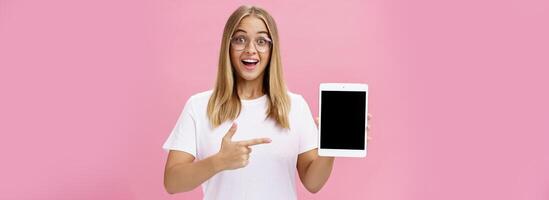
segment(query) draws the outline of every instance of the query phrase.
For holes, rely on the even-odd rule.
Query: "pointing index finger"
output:
[[[247,140],[236,142],[239,144],[245,146],[251,146],[261,144],[266,144],[271,142],[272,140],[269,138],[257,138],[255,139]]]

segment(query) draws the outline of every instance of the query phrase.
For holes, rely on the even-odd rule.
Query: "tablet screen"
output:
[[[320,145],[322,149],[341,149],[364,150],[365,146],[364,141],[365,143],[366,97],[366,91],[322,91],[321,98],[321,128]]]

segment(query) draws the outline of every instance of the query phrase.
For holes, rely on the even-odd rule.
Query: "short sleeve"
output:
[[[299,135],[299,154],[306,152],[313,149],[318,148],[318,129],[317,127],[311,111],[307,103],[303,97],[299,95],[299,109],[298,118],[299,120],[297,124],[299,126],[297,130]]]
[[[162,147],[167,153],[170,150],[177,150],[186,152],[196,157],[197,142],[196,141],[196,126],[195,120],[193,117],[192,100],[191,96],[187,101],[177,121],[175,126],[166,140]]]

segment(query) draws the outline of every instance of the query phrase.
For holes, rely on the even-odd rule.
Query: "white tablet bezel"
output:
[[[366,107],[365,125],[367,126],[368,121],[367,117],[368,109],[368,85],[359,83],[321,83],[319,89],[319,119],[322,119],[322,109],[321,111],[322,103],[322,91],[359,91],[366,92],[366,104],[365,109]],[[367,135],[365,135],[364,150],[337,149],[322,149],[320,144],[321,136],[321,120],[319,120],[319,124],[318,128],[319,130],[318,145],[318,152],[319,156],[342,157],[365,157],[367,154]],[[367,130],[367,127],[364,129]]]

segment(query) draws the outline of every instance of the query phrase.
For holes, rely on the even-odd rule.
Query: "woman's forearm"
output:
[[[213,176],[223,170],[222,164],[217,157],[217,154],[202,160],[196,162],[190,163],[177,164],[166,170],[164,181],[164,185],[168,193],[173,194],[181,192],[191,191],[192,190]]]
[[[304,184],[310,192],[315,193],[319,191],[324,185],[327,181],[331,173],[333,166],[334,161],[334,157],[325,157],[319,156],[313,160],[307,170],[304,181]]]

